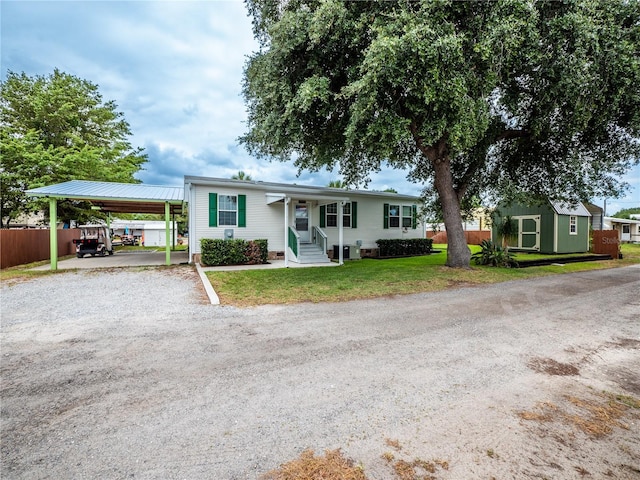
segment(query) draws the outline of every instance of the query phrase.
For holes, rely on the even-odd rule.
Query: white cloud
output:
[[[236,141],[245,131],[246,110],[241,94],[243,69],[247,56],[257,49],[257,42],[252,38],[251,22],[242,1],[5,1],[2,5],[2,76],[9,70],[35,75],[49,75],[55,68],[97,84],[105,100],[114,100],[133,131],[132,144],[146,148],[150,161],[137,176],[146,183],[180,185],[184,175],[201,175],[227,178],[241,169],[257,180],[287,183],[323,185],[340,178],[338,171],[303,172],[299,177],[292,163],[267,162],[254,159]],[[368,189],[382,190],[392,187],[401,193],[420,194],[421,186],[406,181],[406,172],[387,169],[372,176]],[[627,209],[633,201],[640,204],[640,167],[627,179],[635,189],[617,205]]]

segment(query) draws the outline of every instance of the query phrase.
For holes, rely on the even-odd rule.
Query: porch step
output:
[[[304,264],[315,263],[330,263],[331,261],[328,257],[326,253],[318,245],[313,243],[307,244],[300,244],[300,249],[298,253],[298,263]]]

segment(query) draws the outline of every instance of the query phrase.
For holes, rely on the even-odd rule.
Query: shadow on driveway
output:
[[[86,269],[141,266],[158,266],[165,265],[166,261],[166,255],[164,250],[159,251],[140,251],[118,252],[111,256],[99,257],[86,256],[82,258],[75,257],[58,261],[58,269]],[[172,265],[188,263],[188,252],[184,251],[171,252],[170,259]],[[32,270],[47,270],[51,268],[49,263],[35,268]]]

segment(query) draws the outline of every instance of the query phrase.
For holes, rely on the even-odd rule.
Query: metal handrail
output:
[[[318,227],[314,225],[313,230],[313,239],[314,243],[320,246],[325,254],[327,251],[327,243],[328,239],[326,234]],[[318,242],[319,237],[321,239],[322,243]]]

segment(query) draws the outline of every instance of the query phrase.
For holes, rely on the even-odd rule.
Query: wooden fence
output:
[[[50,259],[50,236],[49,229],[0,229],[0,268],[2,269],[11,267]],[[75,248],[71,240],[80,238],[80,229],[57,229],[58,241],[58,257],[75,254]]]
[[[616,230],[594,230],[593,233],[591,249],[592,253],[601,254],[609,254],[614,259],[618,259],[620,251],[620,243],[619,232]]]
[[[478,231],[465,231],[465,235],[467,240],[467,244],[474,245],[480,245],[483,240],[491,240],[491,231],[480,230]],[[433,241],[433,243],[440,244],[448,244],[446,231],[436,232],[431,231],[427,231],[427,238],[431,238]]]

